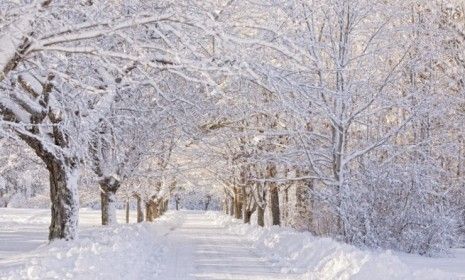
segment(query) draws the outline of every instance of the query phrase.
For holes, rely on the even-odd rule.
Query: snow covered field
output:
[[[80,212],[82,229],[79,240],[71,242],[58,241],[46,246],[49,210],[27,209],[1,209],[0,211],[0,279],[160,279],[164,280],[177,279],[368,279],[465,279],[465,251],[454,251],[455,256],[440,258],[427,258],[385,251],[373,252],[360,250],[352,246],[338,243],[330,239],[313,237],[309,234],[278,227],[263,229],[254,226],[244,225],[239,221],[215,212],[208,213],[188,211],[170,212],[155,223],[134,224],[103,228],[99,226],[101,212],[85,209]],[[118,220],[123,223],[124,213],[118,212]]]

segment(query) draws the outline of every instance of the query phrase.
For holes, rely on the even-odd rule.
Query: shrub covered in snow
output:
[[[353,180],[359,184],[348,186],[343,193],[345,197],[341,212],[344,216],[346,240],[353,244],[379,248],[389,248],[411,253],[428,254],[440,253],[450,248],[459,238],[458,230],[459,226],[458,220],[460,211],[452,204],[451,193],[445,192],[438,179],[438,174],[431,174],[425,167],[392,165],[387,168],[364,170]]]

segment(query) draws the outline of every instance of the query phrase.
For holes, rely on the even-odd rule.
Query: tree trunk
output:
[[[228,200],[226,197],[223,201],[223,211],[227,216],[229,213],[229,209]]]
[[[232,216],[236,215],[234,213],[235,206],[233,198],[230,198],[229,201],[229,214]]]
[[[205,206],[204,210],[207,211],[209,207],[209,205],[211,201],[211,196],[207,195],[209,196],[206,197]]]
[[[272,225],[280,225],[280,212],[279,197],[279,193],[277,184],[275,182],[271,182],[269,183],[270,193],[270,205],[272,217]],[[269,179],[273,179],[276,177],[277,171],[275,164],[270,164],[267,166],[268,178]]]
[[[284,202],[281,208],[282,208],[282,223],[285,225],[287,225],[289,221],[289,189],[287,186],[284,190]]]
[[[252,211],[248,210],[246,210],[244,214],[244,223],[246,223],[250,224],[251,217],[252,215]]]
[[[244,223],[246,223],[250,224],[252,214],[256,211],[257,207],[257,206],[255,203],[252,209],[248,208],[244,213]]]
[[[144,216],[142,208],[142,201],[140,197],[141,196],[136,196],[137,202],[137,222],[139,223],[144,221]]]
[[[264,227],[264,208],[263,208],[259,206],[257,206],[257,224],[262,227]]]
[[[311,190],[313,182],[307,182],[309,183],[303,182],[298,182],[296,188],[296,206],[295,213],[296,217],[294,218],[295,222],[294,226],[298,229],[312,231],[312,205]]]
[[[162,208],[162,203],[159,204],[152,200],[149,200],[146,204],[146,221],[152,222],[157,218],[159,217],[160,209],[161,206]]]
[[[272,217],[272,225],[280,225],[280,217],[279,198],[279,193],[278,188],[276,185],[272,185],[270,189],[270,205]]]
[[[47,163],[47,168],[49,172],[50,182],[51,214],[51,224],[49,228],[49,240],[60,239],[71,240],[77,238],[78,214],[79,210],[78,189],[78,185],[79,171],[78,167],[72,166],[65,166],[64,163],[53,160]]]
[[[45,164],[49,172],[51,207],[51,223],[49,229],[49,240],[61,239],[70,240],[77,238],[77,233],[79,206],[78,184],[80,159],[77,155],[73,155],[69,145],[69,136],[62,129],[60,124],[63,120],[61,114],[44,114],[39,115],[34,113],[31,117],[31,125],[27,125],[27,133],[17,130],[16,133],[26,144],[32,148],[38,157],[40,157]],[[0,70],[0,81],[21,62],[21,57],[27,50],[30,42],[27,38],[20,46],[20,52],[16,51],[12,60],[7,61],[7,66]],[[19,118],[10,110],[2,105],[2,110],[1,114],[3,118],[14,122],[18,122]],[[42,85],[42,94],[46,96],[51,93],[53,75],[49,75],[46,83]],[[46,132],[39,129],[44,120],[46,115],[52,124],[50,131]],[[52,104],[48,104],[49,98],[45,97],[40,97],[40,105],[45,109],[44,113],[49,109]],[[40,140],[41,137],[47,135],[47,140]],[[61,149],[54,150],[54,145]],[[62,153],[59,150],[66,151]],[[28,102],[27,106],[31,106]]]
[[[115,202],[116,204],[115,192],[114,192],[110,190],[104,191],[106,190],[101,190],[101,211],[102,225],[112,225],[117,224],[116,215],[116,211]]]
[[[146,212],[145,217],[146,215],[146,221],[151,222],[153,221],[153,208],[150,202],[147,202],[146,205]]]
[[[242,213],[242,217],[244,220],[245,222],[246,217],[246,213],[249,209],[249,204],[248,206],[249,201],[247,201],[247,195],[245,186],[244,185],[241,189],[242,197],[242,210],[241,208]]]
[[[126,203],[126,223],[129,223],[130,209],[130,207],[129,198]]]
[[[162,212],[163,204],[162,202],[156,203],[157,202],[152,202],[152,208],[153,206],[152,212],[152,216],[153,214],[152,220],[154,220],[159,217],[161,212]]]
[[[157,218],[161,216],[166,212],[167,208],[166,200],[162,200],[164,201],[160,202],[161,206],[159,209],[162,210],[157,214]]]
[[[167,199],[164,201],[163,214],[167,212],[168,210],[169,204],[169,200]]]
[[[175,204],[176,210],[179,210],[180,199],[176,197],[175,200]]]
[[[235,208],[234,210],[235,218],[238,219],[242,219],[242,198],[240,193],[240,189],[235,187],[234,190],[234,204]]]
[[[119,180],[116,179],[112,176],[108,176],[99,181],[101,192],[101,205],[102,225],[112,225],[117,224],[116,213],[116,193],[119,188],[121,184]]]

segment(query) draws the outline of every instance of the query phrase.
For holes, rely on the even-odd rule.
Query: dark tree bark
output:
[[[145,212],[146,221],[151,222],[152,222],[154,218],[153,217],[153,205],[149,202],[147,202],[145,206],[146,208],[146,214]]]
[[[272,225],[280,225],[280,217],[279,198],[279,193],[278,188],[276,185],[272,185],[270,188],[270,205],[272,217]]]
[[[242,195],[240,192],[240,188],[236,188],[235,186],[234,191],[234,210],[235,218],[238,219],[242,219]]]
[[[296,189],[296,201],[295,212],[296,216],[295,221],[296,222],[295,226],[297,229],[301,229],[311,231],[313,230],[313,215],[312,217],[313,206],[311,192],[313,185],[313,181],[307,182],[298,182]]]
[[[47,168],[49,172],[50,182],[51,212],[51,224],[49,228],[49,240],[60,239],[71,240],[76,238],[78,222],[78,216],[79,206],[77,190],[78,171],[74,165],[66,166],[61,162],[53,160],[50,160],[47,164]]]
[[[126,223],[129,223],[130,211],[130,207],[129,198],[126,203]]]
[[[234,200],[235,199],[231,198],[229,200],[229,214],[234,217],[235,213],[234,215],[235,205]]]
[[[169,200],[167,199],[165,199],[164,204],[163,210],[163,214],[167,212],[168,210],[169,204]]]
[[[264,227],[264,208],[263,208],[259,206],[257,206],[257,224],[262,227]]]
[[[153,219],[154,220],[160,216],[160,212],[162,211],[162,206],[163,204],[161,203],[153,202],[152,206],[153,208],[152,215],[154,216],[152,217]]]
[[[253,213],[252,211],[248,210],[246,210],[244,214],[244,223],[250,223],[251,217]]]
[[[244,223],[246,223],[250,224],[252,214],[256,211],[257,207],[257,206],[254,202],[254,204],[253,208],[249,209],[251,208],[246,209],[246,211],[244,213]]]
[[[255,198],[255,202],[257,209],[257,224],[260,226],[264,227],[264,215],[265,209],[267,206],[267,192],[266,185],[264,184],[257,184],[255,187],[257,191],[256,194]]]
[[[161,216],[166,212],[167,208],[167,200],[163,200],[159,202],[158,211],[159,212],[155,214],[157,214],[155,218],[157,218]]]
[[[244,220],[245,222],[246,217],[246,213],[250,207],[251,206],[247,204],[251,202],[250,200],[249,202],[247,195],[246,188],[244,185],[241,187],[242,199],[242,207],[241,212],[242,210],[242,217]]]
[[[280,225],[280,213],[279,196],[279,192],[277,184],[275,182],[271,182],[269,183],[270,193],[270,205],[272,217],[272,225]],[[276,166],[273,164],[269,164],[267,168],[268,174],[268,179],[272,179],[276,177],[277,171]]]
[[[161,205],[160,204],[162,203],[158,203],[152,199],[147,202],[146,203],[146,221],[152,222],[157,218],[159,217],[160,209]]]
[[[207,195],[206,198],[204,210],[207,211],[209,207],[209,205],[211,201],[211,196],[209,195]]]
[[[142,208],[142,200],[140,196],[139,195],[135,195],[137,204],[137,223],[139,223],[144,221],[144,214]]]
[[[289,189],[287,186],[284,190],[284,201],[282,215],[282,221],[285,226],[288,223],[289,219]]]
[[[181,198],[179,197],[181,196],[176,195],[175,198],[175,204],[176,210],[179,210],[179,206]]]
[[[250,223],[251,218],[252,214],[256,211],[257,205],[253,197],[252,191],[247,192],[247,188],[245,187],[245,183],[244,181],[244,186],[242,187],[243,199],[243,219],[244,223]]]

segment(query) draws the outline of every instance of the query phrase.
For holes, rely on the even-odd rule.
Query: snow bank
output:
[[[221,214],[210,212],[207,215],[214,219],[217,225],[225,227],[232,233],[246,235],[252,240],[256,251],[279,267],[283,267],[283,272],[305,273],[305,279],[334,280],[356,279],[361,280],[385,279],[393,280],[400,279],[404,280],[419,279],[423,280],[456,279],[465,279],[465,274],[457,274],[444,271],[433,267],[431,268],[414,269],[389,250],[377,252],[362,250],[350,245],[340,243],[328,238],[315,237],[309,233],[296,231],[288,228],[273,227],[265,228],[243,224],[242,222]]]
[[[69,242],[63,241],[56,241],[41,247],[31,252],[17,257],[22,259],[23,263],[18,267],[12,267],[0,272],[0,279],[80,279],[84,280],[101,279],[153,279],[162,269],[162,255],[164,254],[163,237],[170,229],[166,224],[172,226],[174,217],[169,215],[154,224],[147,223],[127,225],[119,225],[111,227],[96,227],[82,232],[79,240]]]

